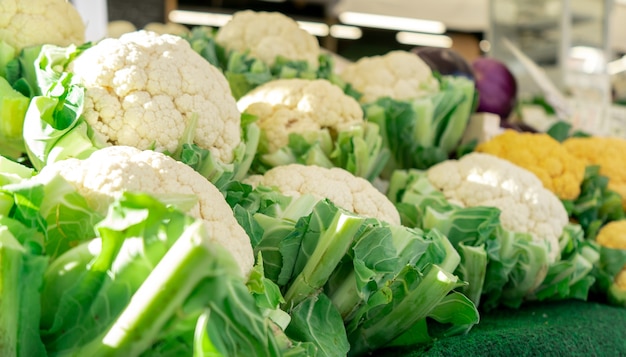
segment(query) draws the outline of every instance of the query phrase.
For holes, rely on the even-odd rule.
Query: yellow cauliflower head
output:
[[[226,79],[219,69],[212,65],[192,49],[187,41],[179,36],[141,30],[125,34],[118,38],[107,38],[82,53],[70,65],[69,69],[86,89],[84,112],[85,119],[102,139],[112,145],[128,145],[143,149],[172,152],[176,151],[180,140],[192,117],[197,116],[193,142],[199,146],[210,151],[220,162],[231,163],[234,158],[234,150],[241,141],[240,115]]]
[[[1,0],[0,5],[0,38],[18,51],[25,47],[34,45],[51,44],[59,46],[67,46],[73,44],[81,44],[85,42],[85,25],[79,13],[71,3],[65,0]]]
[[[572,155],[583,161],[586,165],[600,165],[600,174],[609,178],[608,188],[618,193],[622,198],[622,205],[626,210],[626,140],[621,138],[592,136],[593,137],[573,137],[564,141],[563,145],[568,152]]]
[[[595,239],[597,243],[603,247],[622,252],[616,256],[609,252],[607,256],[613,256],[606,261],[610,261],[608,265],[621,264],[618,262],[624,258],[616,258],[619,256],[623,257],[623,251],[626,251],[626,220],[622,220],[612,221],[603,226],[598,233]],[[607,294],[609,302],[616,305],[626,307],[626,264],[624,264],[621,269],[614,274],[612,283],[608,288]],[[601,254],[605,253],[601,250]]]
[[[216,42],[230,51],[247,52],[252,56],[259,59],[269,65],[273,65],[278,55],[290,60],[305,60],[313,70],[318,68],[318,58],[320,54],[320,47],[317,38],[301,28],[295,20],[279,12],[272,12],[244,10],[235,13],[229,22],[220,28],[216,35]]]
[[[603,226],[599,231],[595,239],[598,244],[605,247],[615,249],[619,249],[626,250],[626,220],[618,220],[616,221],[612,221]]]
[[[263,132],[264,139],[267,143],[267,151],[271,153],[287,145],[289,134],[294,133],[304,134],[308,131],[319,131],[326,128],[333,134],[356,125],[364,124],[363,112],[359,104],[354,98],[347,95],[337,86],[324,79],[309,80],[305,79],[281,79],[268,82],[256,88],[238,100],[239,109],[258,117],[257,123]]]
[[[476,147],[476,151],[493,155],[509,161],[534,173],[541,181],[544,187],[553,192],[558,197],[562,199],[574,199],[579,196],[581,184],[584,178],[585,170],[585,163],[567,151],[561,143],[544,133],[517,132],[513,130],[508,130],[485,142],[481,143]]]

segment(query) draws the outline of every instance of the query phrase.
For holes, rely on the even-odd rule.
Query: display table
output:
[[[527,356],[557,356],[561,357],[580,356],[626,356],[626,308],[620,308],[594,302],[567,301],[531,304],[517,310],[503,309],[483,314],[480,322],[468,334],[439,340],[429,346],[417,348],[388,348],[375,354],[380,357],[448,356],[508,356],[512,357]]]

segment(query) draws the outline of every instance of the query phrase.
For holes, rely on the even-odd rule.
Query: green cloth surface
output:
[[[528,304],[516,310],[504,308],[481,315],[481,322],[466,335],[454,336],[438,340],[428,346],[416,348],[402,347],[382,349],[373,355],[384,357],[448,356],[507,356],[511,357],[526,356],[556,356],[560,357],[579,356],[626,356],[626,308],[615,307],[595,302],[574,301],[568,301]]]

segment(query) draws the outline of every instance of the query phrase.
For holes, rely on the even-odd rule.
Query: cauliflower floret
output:
[[[430,68],[419,56],[407,51],[395,50],[383,55],[364,57],[353,63],[347,64],[340,75],[343,80],[351,85],[362,94],[360,103],[369,103],[383,97],[390,97],[397,100],[415,99],[439,90],[439,83],[432,73]]]
[[[187,41],[179,36],[162,34],[142,30],[122,35],[119,39],[108,38],[86,50],[70,64],[69,69],[86,88],[84,111],[85,119],[102,139],[112,145],[128,145],[143,149],[172,152],[176,150],[192,116],[198,116],[194,136],[194,143],[203,148],[210,150],[217,160],[230,164],[234,158],[233,151],[241,141],[240,115],[226,79],[222,73],[192,49]]]
[[[272,153],[288,144],[288,138],[290,133],[304,133],[308,131],[318,131],[322,129],[329,129],[331,133],[336,133],[355,125],[363,124],[363,111],[355,99],[343,93],[339,87],[324,79],[311,80],[303,79],[279,79],[267,83],[258,87],[240,99],[237,104],[240,110],[254,115],[258,117],[257,123],[266,136],[268,152]]]
[[[310,194],[320,199],[327,198],[339,207],[363,216],[375,218],[393,224],[400,225],[400,216],[392,202],[368,181],[360,177],[355,176],[341,168],[328,168],[312,165],[290,164],[273,168],[261,175],[254,175],[247,178],[245,182],[255,187],[261,185],[275,188],[284,195],[298,197],[304,194]]]
[[[290,60],[305,60],[313,70],[318,68],[318,58],[320,54],[320,47],[317,38],[301,28],[295,20],[279,12],[271,12],[244,10],[235,13],[229,22],[220,28],[216,35],[216,42],[230,51],[249,52],[251,56],[259,59],[269,65],[273,65],[278,55]]]
[[[1,0],[0,5],[0,39],[13,47],[18,51],[25,47],[34,45],[51,44],[62,46],[67,46],[73,44],[82,44],[85,40],[85,25],[79,13],[71,3],[65,0]]]
[[[568,220],[568,215],[562,203],[555,194],[545,188],[537,176],[525,169],[515,165],[508,161],[489,154],[481,153],[471,153],[458,160],[451,160],[445,161],[430,168],[427,173],[429,181],[444,194],[448,200],[463,207],[484,206],[491,206],[499,208],[502,212],[500,217],[503,227],[512,231],[528,233],[533,236],[534,241],[539,242],[545,241],[548,245],[550,261],[554,263],[560,254],[559,239]]]
[[[608,137],[593,136],[589,137],[571,137],[564,141],[563,145],[570,154],[580,159],[586,165],[600,165],[600,174],[609,177],[608,188],[616,192],[621,195],[623,208],[626,209],[626,171],[624,168],[626,164],[626,139],[618,137]]]
[[[112,146],[96,151],[86,160],[72,159],[63,160],[45,166],[37,176],[38,180],[55,175],[60,175],[71,184],[82,194],[93,209],[104,213],[111,202],[125,191],[134,192],[143,192],[156,195],[170,193],[196,195],[199,201],[188,213],[192,216],[204,220],[210,237],[228,249],[238,263],[244,276],[248,276],[254,263],[254,256],[249,238],[243,229],[236,220],[231,209],[220,192],[212,183],[188,166],[161,153],[150,150],[143,151],[130,146]]]

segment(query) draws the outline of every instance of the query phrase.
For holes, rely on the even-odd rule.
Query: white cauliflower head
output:
[[[544,188],[540,180],[531,172],[508,161],[489,154],[479,153],[471,153],[458,160],[448,160],[431,167],[427,172],[428,178],[432,185],[441,191],[448,200],[463,207],[486,206],[498,207],[501,211],[500,219],[503,227],[512,231],[530,233],[536,242],[544,242],[548,244],[550,261],[554,263],[560,254],[559,238],[568,222],[568,215],[561,201],[550,191]]]
[[[220,28],[216,35],[216,42],[230,51],[247,52],[252,56],[259,59],[269,65],[273,65],[278,55],[290,60],[305,60],[313,70],[318,68],[318,58],[320,54],[320,47],[317,38],[301,28],[295,20],[279,12],[271,12],[244,10],[235,13],[229,22]]]
[[[271,153],[287,145],[289,134],[327,129],[333,134],[364,122],[363,112],[359,104],[354,98],[347,95],[337,86],[324,79],[309,80],[305,79],[280,79],[268,82],[258,87],[239,99],[238,106],[240,110],[258,116],[257,124],[263,132],[267,140],[268,150]]]
[[[212,65],[192,49],[187,41],[179,36],[166,34],[162,35],[153,32],[140,30],[122,35],[119,39],[107,38],[82,53],[70,65],[69,69],[86,89],[84,117],[102,139],[112,145],[126,145],[144,149],[173,152],[177,149],[180,140],[192,117],[197,115],[197,124],[194,134],[194,143],[212,153],[218,161],[229,163],[234,159],[233,151],[241,142],[240,115],[226,79],[219,69]]]
[[[157,196],[161,194],[187,194],[196,196],[199,201],[188,213],[193,217],[203,219],[208,230],[210,237],[230,251],[239,265],[244,276],[248,276],[254,264],[254,256],[249,238],[243,229],[236,220],[230,207],[221,193],[212,183],[188,166],[164,154],[150,150],[142,150],[127,146],[111,146],[94,152],[87,160],[67,159],[45,166],[35,178],[44,180],[52,175],[60,175],[77,189],[86,199],[89,205],[95,210],[105,213],[108,206],[115,198],[125,192],[141,192]]]
[[[407,51],[395,50],[383,55],[364,57],[355,62],[346,65],[340,74],[341,78],[362,94],[359,102],[366,103],[375,101],[379,98],[388,97],[398,100],[414,99],[439,90],[439,84],[428,65],[419,56]]]
[[[19,51],[23,48],[34,45],[51,44],[62,46],[68,46],[72,44],[81,44],[85,42],[85,24],[79,13],[71,3],[65,0],[1,0],[0,5],[0,40],[4,41]]]
[[[188,27],[179,23],[171,22],[164,23],[160,22],[150,22],[143,27],[144,30],[154,32],[161,34],[170,34],[182,36],[187,35],[190,31]]]
[[[116,20],[108,22],[107,27],[107,33],[106,37],[113,38],[118,38],[123,35],[127,33],[133,32],[137,30],[136,26],[131,22],[127,20]]]
[[[375,218],[393,224],[400,225],[399,213],[391,201],[368,181],[360,177],[355,176],[341,168],[328,168],[312,165],[290,164],[272,168],[262,175],[253,175],[243,181],[254,186],[260,186],[275,187],[278,191],[287,196],[296,197],[306,194],[310,194],[320,199],[327,198],[337,206],[362,216]]]

